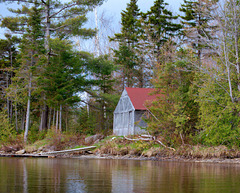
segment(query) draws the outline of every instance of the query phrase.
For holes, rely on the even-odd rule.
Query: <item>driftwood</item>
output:
[[[158,143],[164,147],[169,149],[175,151],[175,149],[167,146],[163,144],[160,140],[156,140],[155,137],[154,137],[150,135],[142,135],[136,139],[132,139],[125,136],[124,135],[124,139],[132,141],[154,141]]]
[[[58,154],[71,153],[85,151],[91,150],[96,148],[96,146],[89,146],[87,147],[78,148],[74,149],[71,149],[59,151],[46,152],[42,153],[42,155],[51,154]]]
[[[24,157],[39,158],[49,158],[51,157],[47,155],[35,154],[0,154],[0,157]]]

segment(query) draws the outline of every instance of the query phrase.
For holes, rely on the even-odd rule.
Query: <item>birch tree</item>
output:
[[[240,18],[239,20],[240,7],[239,2],[235,0],[230,0],[221,4],[219,3],[219,7],[214,13],[214,18],[218,25],[218,42],[212,43],[207,38],[201,39],[207,42],[210,47],[216,52],[215,57],[212,57],[213,61],[210,65],[206,63],[201,69],[202,76],[200,78],[202,83],[199,92],[199,96],[198,100],[200,105],[200,120],[199,127],[202,140],[206,143],[211,144],[215,144],[238,145],[239,121],[239,71],[239,36]]]

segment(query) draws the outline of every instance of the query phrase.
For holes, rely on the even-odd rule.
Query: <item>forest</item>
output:
[[[1,17],[0,26],[8,31],[0,42],[0,143],[7,143],[19,139],[27,143],[32,143],[37,140],[44,138],[50,130],[65,133],[88,135],[99,133],[106,135],[112,135],[113,113],[124,87],[155,88],[155,94],[165,95],[147,107],[152,115],[145,120],[148,124],[148,132],[152,135],[161,136],[170,147],[179,144],[200,144],[209,146],[224,145],[231,147],[239,147],[240,143],[240,91],[240,2],[236,0],[184,0],[179,10],[179,15],[173,13],[164,0],[156,0],[147,12],[142,12],[138,6],[138,0],[129,0],[126,9],[121,12],[121,28],[119,32],[109,36],[106,40],[107,44],[103,47],[99,46],[98,29],[85,27],[88,20],[88,13],[93,11],[102,4],[104,0],[72,0],[67,2],[59,0],[18,0],[18,8],[14,9],[10,7],[16,0],[4,0],[0,3],[9,5],[9,10],[13,16]],[[97,51],[88,51],[79,49],[75,37],[86,39],[94,39],[97,46]]]

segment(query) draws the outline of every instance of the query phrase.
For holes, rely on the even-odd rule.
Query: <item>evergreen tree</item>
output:
[[[12,82],[12,78],[14,77],[14,69],[18,66],[16,58],[18,53],[17,48],[16,49],[18,42],[19,44],[19,38],[10,34],[5,34],[5,39],[0,39],[0,87],[1,91],[0,102],[1,103],[0,107],[2,110],[3,106],[6,106],[8,115],[8,118],[11,118],[13,113],[12,110],[12,105],[13,107],[12,101],[8,98],[10,97],[6,97],[6,89],[10,86]]]
[[[159,63],[161,62],[159,58],[161,54],[160,53],[161,48],[167,41],[172,39],[172,38],[178,34],[182,26],[181,25],[176,23],[178,16],[174,16],[172,12],[167,9],[166,6],[169,5],[162,0],[155,0],[153,5],[147,13],[143,13],[142,16],[144,22],[145,30],[145,41],[150,45],[146,45],[146,47],[150,47],[152,51],[152,55],[155,55],[157,58],[157,62]]]
[[[24,136],[24,140],[26,143],[30,124],[30,120],[32,93],[35,85],[34,84],[37,73],[39,67],[38,65],[43,61],[42,56],[44,53],[43,38],[42,40],[43,34],[41,26],[41,10],[37,2],[35,0],[35,6],[29,9],[25,7],[25,14],[26,12],[25,18],[28,24],[22,30],[24,33],[21,40],[20,47],[20,55],[19,60],[20,66],[16,73],[16,75],[13,80],[14,81],[9,90],[10,93],[16,93],[14,90],[18,89],[19,86],[23,93],[22,95],[27,100],[26,120]]]
[[[61,40],[58,38],[50,40],[52,51],[55,55],[51,59],[50,64],[47,66],[45,71],[38,79],[39,88],[45,92],[47,100],[47,104],[50,108],[49,121],[49,128],[51,125],[56,127],[56,129],[62,130],[63,116],[62,116],[64,109],[67,109],[75,104],[79,101],[79,97],[76,95],[83,90],[87,84],[85,78],[83,74],[83,67],[85,64],[85,58],[82,58],[78,52],[74,51],[70,41],[66,40]],[[56,110],[55,117],[51,114]],[[65,118],[65,122],[68,120]],[[51,118],[54,120],[56,121],[52,121]],[[41,101],[42,103],[45,101]]]
[[[121,13],[121,33],[115,34],[115,37],[112,38],[112,40],[116,41],[120,44],[118,50],[114,50],[115,54],[115,60],[116,64],[120,65],[121,73],[121,79],[122,91],[125,86],[130,87],[136,86],[143,87],[143,83],[141,75],[142,75],[140,66],[142,65],[138,59],[140,57],[136,53],[138,42],[142,33],[141,27],[140,16],[140,11],[137,4],[137,0],[131,0],[127,5],[126,10]]]
[[[112,62],[111,60],[110,62],[109,56],[105,55],[106,56],[101,56],[97,58],[92,58],[90,62],[87,67],[91,75],[95,77],[94,81],[93,82],[93,88],[91,92],[89,92],[89,93],[95,101],[95,106],[98,111],[95,111],[97,115],[95,119],[97,122],[96,126],[98,127],[98,130],[101,130],[105,132],[109,131],[113,124],[113,112],[118,100],[118,95],[115,94],[115,91],[114,86],[115,80],[112,76],[113,73],[115,69],[115,67]]]
[[[214,44],[213,41],[216,37],[216,32],[217,28],[216,21],[214,25],[213,16],[213,11],[217,9],[216,3],[219,1],[215,0],[194,0],[192,1],[188,0],[184,0],[184,4],[182,4],[180,10],[180,11],[185,15],[181,16],[183,26],[184,26],[183,32],[184,38],[185,36],[184,41],[191,45],[191,46],[195,51],[198,58],[199,64],[201,59],[204,54],[203,52],[204,50],[208,50],[209,51],[204,53],[208,55],[212,44]]]
[[[42,1],[28,1],[20,0],[19,2],[23,6],[19,9],[10,9],[10,11],[18,15],[16,17],[6,17],[2,19],[1,26],[6,27],[15,33],[19,33],[22,34],[23,30],[28,22],[28,17],[24,14],[32,7],[34,7],[34,3],[36,2],[39,6],[41,17],[40,24],[44,33],[44,37],[41,38],[44,40],[45,54],[47,60],[39,71],[44,74],[45,69],[50,63],[52,55],[54,55],[50,46],[50,39],[55,36],[63,38],[68,38],[75,35],[79,35],[86,38],[94,36],[95,30],[83,28],[84,23],[87,21],[86,14],[90,10],[95,6],[101,4],[104,0],[89,0],[83,1],[79,0],[75,1],[70,1],[66,3],[63,3],[59,1],[48,0],[46,1],[42,0]],[[44,93],[44,89],[42,89],[41,97],[43,102],[41,108],[41,113],[40,130],[41,130],[47,127],[48,109],[46,102],[46,93]],[[7,1],[12,3],[12,0]]]
[[[193,71],[188,63],[187,58],[192,56],[187,54],[188,50],[182,50],[176,51],[177,47],[172,44],[167,44],[161,49],[166,51],[161,53],[166,56],[169,49],[172,49],[171,53],[175,55],[171,59],[164,63],[161,63],[156,66],[156,77],[154,77],[152,81],[155,88],[155,92],[158,96],[158,100],[154,101],[149,108],[150,112],[155,116],[150,116],[150,119],[148,121],[148,128],[150,132],[156,135],[159,135],[165,138],[166,142],[172,145],[176,145],[176,143],[184,143],[189,142],[191,136],[196,135],[196,124],[198,120],[198,105],[195,101],[194,102],[195,98],[192,91],[193,86],[192,83],[195,78],[195,72]]]

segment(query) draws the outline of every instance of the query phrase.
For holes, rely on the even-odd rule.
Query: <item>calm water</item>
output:
[[[153,192],[164,193],[225,193],[229,192],[236,193],[240,193],[240,165],[234,164],[225,165],[221,164],[188,163],[170,162],[145,161],[125,160],[110,160],[66,159],[51,159],[29,158],[0,158],[0,193],[15,192],[35,193],[40,192],[45,193],[50,192],[54,192],[58,193],[63,192],[88,192],[93,193],[97,192],[102,193],[114,192],[118,193],[149,193]]]

